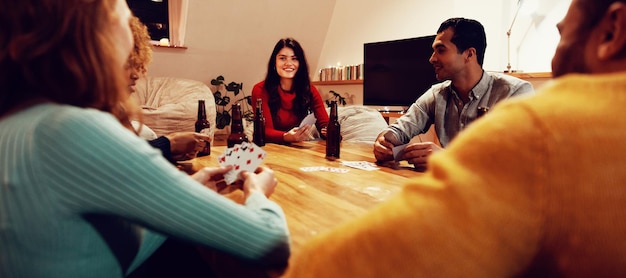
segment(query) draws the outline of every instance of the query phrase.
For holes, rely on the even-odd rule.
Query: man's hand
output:
[[[392,150],[394,146],[391,142],[386,139],[386,136],[391,136],[389,135],[384,135],[388,132],[385,131],[381,133],[380,133],[377,138],[373,146],[373,152],[377,161],[389,161],[394,159]]]
[[[421,168],[425,167],[429,156],[433,153],[442,149],[436,144],[432,142],[419,142],[415,143],[411,143],[406,146],[403,153],[402,160],[407,160],[408,163],[413,164],[417,168]]]
[[[188,160],[196,157],[196,154],[203,149],[206,143],[211,141],[211,137],[208,135],[192,132],[175,132],[165,136],[170,142],[170,151],[173,159],[177,161]]]

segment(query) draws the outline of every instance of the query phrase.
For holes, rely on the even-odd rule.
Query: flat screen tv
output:
[[[432,53],[432,43],[435,35],[380,42],[364,43],[363,99],[364,105],[372,107],[382,111],[399,112],[404,111],[433,84],[437,83],[433,67],[428,61]]]

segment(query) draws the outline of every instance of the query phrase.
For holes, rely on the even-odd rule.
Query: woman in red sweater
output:
[[[299,126],[300,122],[310,113],[314,114],[316,118],[315,126],[324,138],[329,118],[319,92],[310,82],[308,66],[303,49],[294,38],[285,38],[278,41],[269,59],[266,77],[264,81],[257,83],[252,90],[252,99],[255,100],[261,97],[263,105],[263,111],[266,121],[265,133],[267,142],[278,143],[286,143],[303,141],[309,139],[313,130],[313,125]]]

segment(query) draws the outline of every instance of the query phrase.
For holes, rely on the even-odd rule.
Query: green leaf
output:
[[[231,117],[228,111],[224,111],[221,113],[217,113],[216,118],[216,126],[218,129],[222,129],[227,126],[230,125]]]
[[[216,86],[222,84],[223,84],[224,81],[224,77],[220,75],[216,79],[212,79],[210,83],[212,85]]]

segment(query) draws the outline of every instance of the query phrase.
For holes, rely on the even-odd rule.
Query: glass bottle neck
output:
[[[198,109],[197,118],[200,119],[206,119],[206,113],[205,102],[201,100],[198,103]]]
[[[243,126],[241,110],[239,105],[234,105],[232,111],[232,118],[231,133],[238,133],[243,132]]]
[[[337,120],[338,118],[337,110],[337,106],[336,103],[332,103],[331,106],[330,114],[329,116],[330,120]]]

